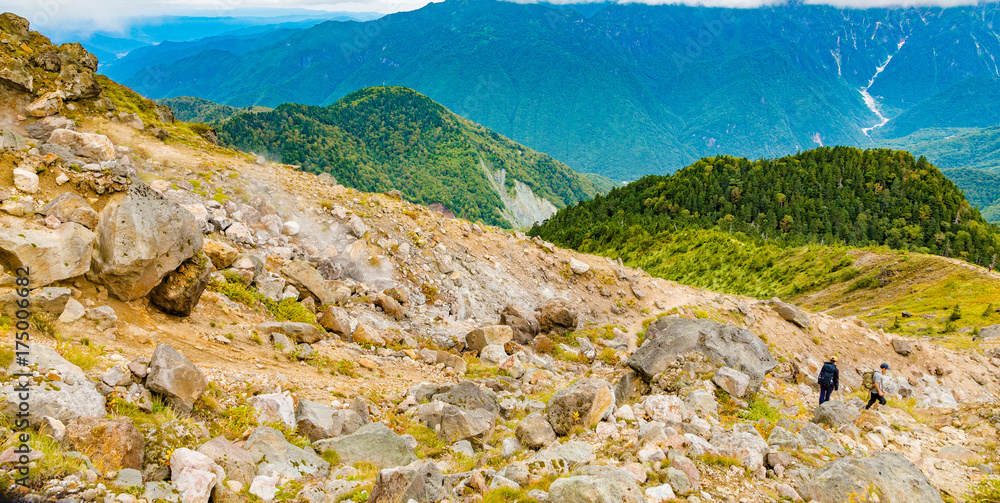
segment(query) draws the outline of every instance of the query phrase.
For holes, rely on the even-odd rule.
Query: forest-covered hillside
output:
[[[517,181],[529,188],[536,197],[548,201],[554,210],[592,197],[599,192],[594,182],[547,155],[532,150],[458,116],[421,94],[403,87],[376,87],[354,92],[328,107],[287,104],[268,112],[240,115],[217,127],[220,143],[246,151],[252,151],[315,173],[328,172],[344,185],[371,192],[399,190],[405,199],[422,204],[440,203],[459,217],[508,227],[525,225],[548,217],[550,213],[540,214],[529,222],[514,221],[515,205],[528,205],[520,210],[530,214],[539,209],[531,207],[531,197],[518,190]]]
[[[618,255],[642,242],[644,250],[655,251],[659,243],[680,230],[713,228],[781,246],[837,243],[858,247],[878,245],[960,258],[980,265],[994,261],[1000,246],[1000,233],[995,225],[988,224],[957,187],[924,158],[916,159],[906,152],[883,149],[863,150],[847,147],[824,147],[777,159],[755,161],[725,156],[703,159],[671,176],[648,176],[632,184],[573,207],[565,208],[545,223],[532,229],[533,233],[558,244],[590,252]]]

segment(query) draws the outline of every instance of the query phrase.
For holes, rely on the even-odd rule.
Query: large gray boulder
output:
[[[516,438],[524,445],[531,449],[539,449],[548,446],[557,440],[557,435],[548,421],[540,412],[534,412],[525,417],[518,425],[515,431]]]
[[[343,424],[337,410],[332,407],[304,399],[300,399],[295,411],[295,418],[298,432],[306,437],[312,442],[341,435]]]
[[[219,436],[201,445],[196,451],[209,457],[225,471],[227,479],[236,480],[248,486],[256,475],[257,468],[253,458],[249,452],[237,446],[224,437]]]
[[[48,139],[48,143],[53,143],[67,148],[75,156],[85,158],[95,162],[101,162],[115,159],[115,149],[113,144],[107,136],[98,134],[86,133],[81,133],[68,129],[57,129],[52,131]]]
[[[465,339],[467,347],[474,353],[478,355],[486,346],[495,345],[502,346],[513,339],[513,333],[511,327],[504,325],[494,325],[474,329],[467,334]]]
[[[615,401],[611,385],[606,381],[599,379],[584,378],[557,392],[549,401],[545,412],[545,416],[555,432],[560,435],[567,435],[575,427],[579,426],[586,428],[596,425],[613,406]]]
[[[783,302],[776,298],[773,298],[770,303],[775,312],[781,316],[784,319],[802,328],[808,328],[810,325],[810,315],[796,306]]]
[[[42,424],[44,417],[52,417],[68,425],[82,416],[101,417],[106,416],[105,397],[96,390],[95,384],[91,382],[80,368],[64,359],[54,350],[41,344],[31,344],[28,359],[31,368],[43,375],[54,373],[60,377],[56,387],[47,383],[29,386],[28,411],[27,417],[32,424]],[[11,417],[15,417],[19,410],[20,402],[17,391],[12,384],[0,389],[0,393],[3,397],[2,409]],[[19,372],[16,360],[7,372],[12,374]]]
[[[73,222],[84,226],[91,230],[95,228],[99,222],[99,215],[83,197],[71,192],[65,192],[57,196],[44,206],[41,211],[45,216],[53,216],[64,222]]]
[[[79,276],[87,272],[90,267],[96,235],[85,227],[73,222],[60,225],[56,230],[44,229],[24,229],[4,224],[0,226],[0,265],[9,275],[16,276],[16,268],[29,268],[29,288],[35,288],[45,286],[54,282]]]
[[[259,473],[265,473],[268,468],[272,469],[280,474],[297,479],[306,476],[323,476],[329,471],[329,463],[319,457],[310,449],[302,449],[288,442],[280,431],[267,427],[262,426],[255,429],[246,440],[244,448],[251,456],[258,467]]]
[[[318,452],[335,451],[343,464],[351,465],[358,462],[367,462],[381,468],[387,468],[408,465],[417,459],[412,449],[405,439],[395,433],[382,423],[370,423],[363,426],[352,434],[337,438],[320,440],[312,445]]]
[[[500,414],[500,408],[498,399],[495,393],[490,390],[485,390],[481,388],[474,383],[469,381],[465,381],[449,388],[447,391],[433,395],[431,398],[434,401],[440,401],[460,407],[472,410],[479,409],[483,409],[496,414]]]
[[[162,281],[164,277],[202,248],[202,235],[191,214],[181,206],[166,199],[140,180],[134,180],[126,194],[117,196],[102,209],[97,231],[97,244],[93,259],[92,269],[98,280],[120,299],[128,301],[145,296]]]
[[[605,478],[590,476],[572,476],[555,480],[550,486],[548,494],[550,502],[569,503],[622,503],[625,499],[625,490],[612,480]]]
[[[28,307],[24,309],[31,313],[47,313],[57,317],[61,315],[67,304],[72,297],[72,289],[60,287],[44,287],[31,290],[28,296]],[[0,294],[0,312],[4,312],[9,316],[13,317],[20,308],[16,302],[22,299],[15,290],[4,294]]]
[[[184,317],[189,316],[198,302],[208,284],[211,274],[214,269],[212,263],[204,253],[198,251],[195,255],[182,263],[176,270],[169,273],[149,294],[150,302],[166,313]]]
[[[508,326],[512,329],[513,335],[513,339],[520,344],[529,344],[540,331],[539,323],[534,314],[534,313],[517,305],[510,304],[500,313],[500,324]]]
[[[468,410],[450,404],[444,406],[441,412],[437,439],[447,443],[452,443],[463,440],[468,440],[473,444],[480,447],[489,441],[496,423],[497,416],[493,413],[483,409]]]
[[[536,309],[536,313],[540,331],[544,333],[553,331],[560,334],[575,330],[578,320],[578,312],[568,300],[556,298],[548,301]]]
[[[736,425],[730,430],[717,429],[712,435],[711,444],[722,454],[738,459],[743,466],[753,471],[763,466],[765,456],[769,450],[768,444],[756,430],[753,426],[741,423]]]
[[[804,500],[813,500],[822,503],[838,503],[851,500],[852,496],[863,495],[876,490],[882,503],[899,503],[910,502],[933,503],[944,502],[938,490],[932,486],[922,471],[900,453],[890,452],[880,452],[874,456],[863,458],[844,457],[836,460],[817,470],[796,488]]]
[[[622,490],[622,503],[645,503],[646,499],[641,488],[637,485],[635,477],[627,471],[618,467],[606,465],[594,465],[588,464],[577,468],[570,474],[573,476],[589,476],[604,479],[612,482]]]
[[[828,425],[832,427],[837,428],[846,424],[852,423],[860,417],[860,411],[853,407],[849,406],[842,401],[830,400],[816,407],[812,421],[816,423]]]
[[[314,325],[308,323],[284,321],[286,322],[267,322],[260,324],[256,327],[256,331],[260,334],[280,333],[297,343],[306,343],[311,344],[317,342],[321,339],[321,334],[319,329]]]
[[[391,503],[415,501],[422,503],[432,503],[442,500],[447,496],[441,472],[433,461],[416,461],[406,466],[384,469],[377,474],[374,486],[368,499],[368,503]]]
[[[761,339],[747,329],[725,325],[706,319],[692,319],[664,317],[651,324],[646,334],[646,342],[628,359],[628,365],[648,381],[667,369],[677,356],[692,352],[698,352],[707,356],[714,364],[726,366],[744,373],[750,378],[749,390],[755,392],[759,389],[765,375],[777,366],[777,362]]]
[[[280,273],[299,291],[305,293],[314,297],[316,301],[323,305],[336,304],[336,300],[335,291],[331,288],[329,283],[315,267],[308,262],[300,260],[293,260],[281,267]]]
[[[180,353],[170,345],[161,343],[157,345],[150,359],[149,370],[146,379],[146,386],[150,391],[163,395],[166,399],[168,404],[181,411],[190,411],[194,403],[207,388],[208,381],[201,371],[186,357]]]

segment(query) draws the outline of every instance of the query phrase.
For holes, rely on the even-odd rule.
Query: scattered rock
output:
[[[874,456],[863,458],[844,457],[833,461],[816,471],[797,488],[803,499],[817,501],[821,503],[838,503],[849,500],[854,495],[864,495],[875,489],[880,496],[880,501],[887,503],[897,503],[917,501],[932,503],[943,501],[939,492],[927,479],[923,472],[901,454],[892,452],[880,452]]]
[[[692,352],[698,352],[707,356],[714,364],[726,366],[744,373],[750,378],[748,390],[755,392],[759,389],[765,375],[776,367],[777,363],[765,344],[755,334],[744,328],[723,325],[707,319],[692,319],[664,317],[651,324],[646,334],[646,342],[628,359],[628,365],[648,381],[664,371],[681,355]]]
[[[296,343],[303,343],[312,344],[321,340],[321,334],[319,329],[314,325],[308,323],[298,322],[266,322],[261,324],[256,327],[256,331],[261,334],[281,333]]]
[[[723,366],[718,369],[713,377],[713,382],[731,395],[740,398],[745,397],[751,378],[742,372]]]
[[[513,332],[510,326],[502,325],[494,325],[475,329],[468,333],[465,338],[466,344],[470,351],[478,355],[487,346],[493,345],[502,346],[513,339]]]
[[[198,452],[209,457],[225,471],[227,479],[238,481],[247,486],[251,484],[257,468],[250,453],[232,443],[223,436],[219,436],[203,444],[198,448]]]
[[[500,325],[505,325],[510,327],[512,331],[513,340],[521,344],[529,344],[540,331],[539,323],[532,312],[517,305],[513,304],[508,304],[500,314]]]
[[[168,273],[161,283],[148,293],[150,302],[165,312],[171,314],[184,317],[189,316],[199,301],[209,281],[210,276],[213,270],[213,264],[204,253],[200,251],[185,261],[174,271]]]
[[[229,267],[235,262],[239,255],[239,251],[234,247],[226,243],[206,238],[203,242],[203,250],[215,267],[221,270]]]
[[[351,326],[351,321],[347,312],[342,308],[335,306],[328,306],[318,318],[317,322],[327,330],[342,337],[348,337],[352,335]]]
[[[69,129],[54,129],[49,136],[48,142],[62,146],[68,149],[73,155],[85,158],[95,162],[102,162],[116,159],[114,146],[110,139],[104,135],[77,132]]]
[[[591,269],[590,265],[583,262],[575,258],[570,258],[569,263],[569,268],[573,273],[578,275],[582,275],[586,273]]]
[[[54,230],[38,230],[20,229],[4,225],[0,227],[0,255],[6,263],[13,267],[26,267],[30,269],[29,287],[34,288],[45,286],[54,282],[83,275],[90,268],[94,242],[97,236],[85,227],[75,223],[67,223]]]
[[[185,448],[179,448],[174,450],[170,457],[171,483],[174,489],[180,494],[183,503],[207,503],[212,494],[212,489],[225,478],[225,474],[219,466],[209,457],[201,453]]]
[[[382,423],[370,423],[363,426],[352,434],[337,438],[319,440],[312,445],[320,452],[331,450],[337,453],[341,463],[349,465],[359,462],[371,463],[381,468],[387,468],[408,465],[417,459],[408,443]]]
[[[531,449],[541,449],[556,441],[557,436],[554,430],[546,418],[540,412],[535,412],[530,414],[518,423],[515,433],[517,439],[525,446]]]
[[[299,433],[305,436],[312,442],[341,435],[343,425],[336,410],[331,407],[305,399],[300,399],[295,411],[295,420]]]
[[[33,170],[29,170],[20,168],[15,168],[13,171],[13,179],[15,188],[25,193],[34,194],[39,190],[39,179]]]
[[[141,469],[145,446],[145,439],[130,418],[111,420],[87,416],[82,416],[70,424],[66,429],[66,437],[70,446],[87,455],[95,462],[109,470],[119,470],[123,468]],[[107,447],[114,446],[113,450]]]
[[[580,426],[588,428],[597,424],[614,405],[614,396],[610,384],[603,380],[598,379],[584,378],[559,391],[550,399],[546,411],[546,416],[554,431],[560,435],[566,435],[575,427]]]
[[[380,293],[376,296],[375,305],[381,308],[385,314],[399,321],[406,319],[406,309],[394,298],[384,293]]]
[[[384,469],[380,471],[376,477],[374,486],[368,499],[369,503],[390,503],[415,501],[421,503],[438,502],[447,496],[443,482],[443,476],[434,461],[426,461],[416,461],[406,466]]]
[[[784,319],[802,328],[808,328],[810,325],[810,316],[805,312],[796,306],[783,302],[776,298],[774,298],[769,302],[777,314],[778,314]]]
[[[84,226],[90,229],[94,229],[98,225],[99,219],[99,215],[83,197],[71,192],[65,192],[57,196],[42,208],[41,212],[47,216],[53,216],[64,222],[73,222]]]
[[[913,353],[913,346],[911,342],[905,339],[899,339],[897,338],[892,340],[892,345],[895,352],[903,356],[908,356]]]
[[[255,411],[258,424],[263,424],[271,422],[275,422],[282,423],[292,431],[296,426],[296,419],[294,402],[290,393],[286,391],[284,392],[270,393],[253,396],[247,400],[247,404]]]
[[[299,478],[306,476],[324,475],[329,469],[329,464],[314,453],[312,449],[301,449],[288,442],[281,432],[269,427],[262,426],[255,429],[246,440],[244,448],[258,465],[258,473],[267,473],[267,469],[273,470],[279,474],[294,478]],[[251,485],[258,483],[255,478]]]
[[[610,480],[591,476],[574,476],[556,479],[550,486],[548,493],[548,501],[563,503],[622,503],[624,499],[623,490]]]
[[[146,378],[146,385],[152,392],[164,395],[170,405],[184,412],[190,411],[194,403],[207,388],[208,384],[207,380],[200,370],[187,358],[171,346],[167,344],[158,344],[150,358],[149,372]]]
[[[548,301],[538,308],[536,313],[541,333],[553,331],[560,334],[575,330],[578,320],[578,313],[571,305],[568,300],[556,298]]]
[[[816,407],[814,414],[813,423],[826,424],[834,428],[838,428],[846,424],[852,423],[862,415],[857,409],[837,400],[830,400]]]
[[[46,92],[25,107],[26,114],[32,117],[44,117],[53,115],[59,112],[63,105],[61,96],[55,92]]]

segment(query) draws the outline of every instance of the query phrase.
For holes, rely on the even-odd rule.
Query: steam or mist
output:
[[[0,10],[13,12],[27,18],[35,28],[45,32],[86,35],[97,32],[109,34],[124,33],[138,20],[161,16],[254,16],[267,17],[305,11],[375,12],[386,13],[415,10],[428,4],[427,0],[158,0],[143,2],[129,0],[95,0],[84,2],[69,0],[0,0]],[[847,8],[920,7],[946,7],[977,4],[974,0],[804,0],[805,4],[826,5]],[[681,5],[734,8],[752,8],[787,3],[782,0],[641,0],[637,2],[620,0],[616,3],[642,3],[654,5]],[[606,0],[546,0],[551,4],[600,3]],[[539,3],[534,0],[512,0],[521,3]]]

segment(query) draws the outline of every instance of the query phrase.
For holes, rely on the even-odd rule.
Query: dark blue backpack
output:
[[[818,381],[821,386],[832,386],[834,383],[834,374],[836,370],[835,366],[828,362],[824,364],[818,377]]]

